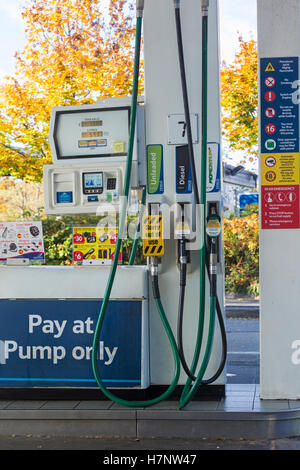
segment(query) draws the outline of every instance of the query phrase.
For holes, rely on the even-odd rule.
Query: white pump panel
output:
[[[50,146],[53,163],[65,165],[69,163],[83,164],[96,163],[107,161],[125,160],[128,152],[128,148],[130,117],[130,110],[131,102],[130,98],[113,98],[100,100],[95,104],[89,105],[67,106],[56,107],[52,109],[49,136]],[[138,161],[137,156],[140,148],[139,144],[143,145],[143,121],[144,107],[139,105],[137,111],[137,131],[135,137],[135,141],[133,161]]]
[[[148,177],[158,172],[150,172],[152,153],[160,156],[162,169],[161,174],[162,186],[157,179],[157,190],[149,191],[152,185],[151,177],[148,186],[147,203],[160,204],[166,207],[174,207],[176,202],[189,203],[194,200],[191,192],[176,194],[176,158],[182,150],[182,145],[187,145],[187,136],[183,134],[185,121],[177,46],[174,7],[173,0],[153,0],[145,2],[144,21],[145,91],[146,123],[146,137],[148,164]],[[202,13],[200,0],[181,0],[182,29],[189,94],[190,108],[198,181],[201,180],[200,158],[201,152],[201,131],[202,90],[201,86],[202,66],[201,46],[202,34]],[[218,157],[221,137],[220,130],[219,58],[218,51],[218,0],[211,0],[209,19],[208,104],[208,149]],[[165,243],[165,254],[161,262],[159,281],[163,304],[173,331],[177,330],[177,323],[179,274],[176,255],[177,245],[176,235],[167,239],[168,223],[164,225]],[[196,342],[199,308],[199,252],[192,249],[186,288],[184,342],[188,365],[192,362]],[[172,380],[173,368],[173,360],[171,354],[166,354],[166,338],[157,315],[150,315],[150,340],[151,384],[168,384]],[[219,366],[222,353],[222,343],[219,326],[217,323],[211,359],[204,379],[213,376]],[[208,168],[208,174],[213,173],[206,200],[220,205],[220,187],[216,190],[217,171],[213,171]],[[218,267],[218,295],[222,311],[224,308],[224,286],[222,255],[221,242]],[[213,385],[225,385],[225,371],[217,380]],[[185,384],[186,376],[183,371],[178,384]],[[150,312],[156,309],[153,300],[149,300]],[[207,338],[208,320],[205,324],[204,338]],[[209,282],[207,277],[206,291],[209,292]],[[209,318],[208,304],[205,318]],[[200,362],[204,356],[201,350]]]
[[[51,152],[54,165],[44,166],[45,213],[55,215],[105,212],[119,208],[124,179],[128,149],[131,103],[130,98],[114,98],[105,100],[99,100],[97,104],[91,105],[69,106],[57,107],[52,110],[49,136]],[[137,118],[132,169],[131,187],[136,187],[144,183],[145,178],[144,157],[145,149],[144,106],[138,104],[137,113]]]
[[[44,186],[47,197],[45,200],[45,212],[48,214],[69,214],[92,213],[101,212],[101,208],[105,211],[114,210],[115,205],[119,206],[125,169],[125,163],[120,163],[112,168],[108,163],[100,165],[90,165],[54,166],[52,165],[44,166]]]
[[[130,115],[130,107],[102,109],[92,107],[84,112],[82,109],[72,110],[56,110],[56,120],[53,135],[57,159],[61,161],[76,158],[88,158],[124,155],[128,152],[128,126]]]

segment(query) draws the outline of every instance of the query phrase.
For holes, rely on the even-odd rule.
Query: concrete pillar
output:
[[[300,267],[299,194],[299,105],[295,99],[299,84],[295,82],[299,77],[300,31],[300,0],[258,0],[258,25],[260,96],[259,124],[260,132],[260,210],[260,276],[261,298],[260,320],[261,336],[261,399],[300,399],[300,331]]]

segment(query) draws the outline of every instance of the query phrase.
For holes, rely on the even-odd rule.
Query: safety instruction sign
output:
[[[143,217],[143,228],[142,232],[143,244],[143,252],[144,256],[149,257],[162,257],[164,254],[163,224],[162,215],[147,215]]]
[[[42,223],[39,221],[28,222],[6,222],[0,223],[0,260],[5,260],[14,258],[25,259],[36,261],[45,262],[45,256],[43,238]]]
[[[299,183],[299,154],[295,153],[283,153],[279,154],[261,154],[262,180],[262,184],[267,186],[272,185],[285,185],[289,184],[298,185]]]
[[[299,228],[299,104],[295,97],[295,87],[299,78],[299,61],[297,57],[288,57],[284,58],[267,58],[261,59],[261,159],[261,180],[262,196],[261,201],[262,229],[270,229]]]
[[[282,152],[289,153],[299,152],[299,112],[298,105],[293,98],[295,94],[294,82],[298,80],[299,75],[298,68],[298,57],[285,58],[261,59],[261,89],[262,109],[261,118],[262,132],[261,136],[262,140],[262,153],[274,152],[278,153]],[[274,70],[269,72],[271,65]]]
[[[117,237],[118,235],[118,227],[109,227],[105,226],[93,227],[84,227],[73,227],[73,262],[84,265],[98,264],[103,265],[110,265],[114,256]],[[121,261],[121,255],[120,253],[119,261]]]
[[[262,227],[264,229],[294,229],[299,228],[299,213],[300,209],[299,200],[299,185],[291,186],[262,186],[262,191],[261,195],[262,201],[261,205]]]

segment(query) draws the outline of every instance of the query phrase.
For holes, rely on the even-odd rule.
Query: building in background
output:
[[[258,176],[256,173],[246,170],[242,165],[236,166],[224,163],[223,168],[223,194],[224,214],[225,218],[234,215],[237,217],[241,216],[248,202],[251,204],[258,204],[258,194],[257,190],[258,180]]]

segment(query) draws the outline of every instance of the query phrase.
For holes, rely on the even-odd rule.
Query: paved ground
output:
[[[130,452],[131,455],[138,454],[138,451],[177,451],[175,452],[194,450],[194,451],[207,450],[300,450],[300,438],[267,440],[211,440],[201,439],[197,440],[173,439],[168,440],[144,439],[140,440],[132,439],[117,439],[89,438],[85,437],[79,438],[32,437],[10,437],[0,437],[0,451],[5,450],[64,450],[113,451],[122,450]],[[104,455],[103,451],[99,455]]]
[[[227,319],[226,323],[228,347],[227,376],[227,383],[232,384],[259,384],[259,319]]]
[[[124,419],[124,410],[128,411],[127,416],[136,432],[135,423],[148,418],[152,411],[151,419],[157,419],[157,412],[171,412],[172,418],[168,415],[169,419],[176,420],[183,412],[178,412],[178,401],[164,401],[147,408],[138,408],[141,413],[136,414],[136,408],[127,408],[107,400],[7,400],[0,400],[0,424],[2,419],[18,419],[18,430],[22,419],[26,424],[24,433],[30,432],[28,417],[28,412],[37,419],[42,420],[47,416],[47,420],[56,419],[62,420],[61,427],[65,420],[73,418],[80,415],[81,419],[89,420],[97,414],[99,420],[108,419],[112,414],[117,415],[117,419]],[[199,400],[192,400],[183,410],[192,413],[206,412],[241,412],[245,413],[256,412],[271,412],[296,410],[300,409],[300,401],[292,400],[260,400],[260,384],[227,384],[225,396]],[[82,428],[84,434],[86,431],[86,422]],[[46,429],[42,423],[37,429]],[[4,433],[0,425],[0,434]],[[103,432],[107,433],[107,428],[103,428]],[[15,432],[16,427],[13,427],[11,432]],[[117,434],[115,429],[113,435],[125,435]],[[165,433],[166,438],[170,435]]]
[[[226,298],[225,304],[226,308],[226,316],[232,318],[250,318],[259,319],[259,300],[251,299],[247,297],[241,298],[236,297],[234,298]]]
[[[101,451],[99,455],[100,461],[104,451],[128,451],[132,455],[139,451],[167,450],[171,451],[206,450],[300,450],[300,438],[267,440],[219,440],[199,439],[195,440],[181,439],[121,439],[93,438],[85,436],[78,438],[43,436],[33,436],[29,434],[25,437],[14,435],[0,438],[0,450],[92,450]],[[228,356],[227,379],[228,384],[252,384],[248,386],[250,392],[251,386],[255,391],[253,405],[259,406],[257,394],[259,379],[259,321],[255,319],[227,319],[228,349]],[[236,406],[235,400],[229,406]],[[218,406],[226,406],[226,402]],[[245,387],[248,385],[241,385],[240,388]]]

